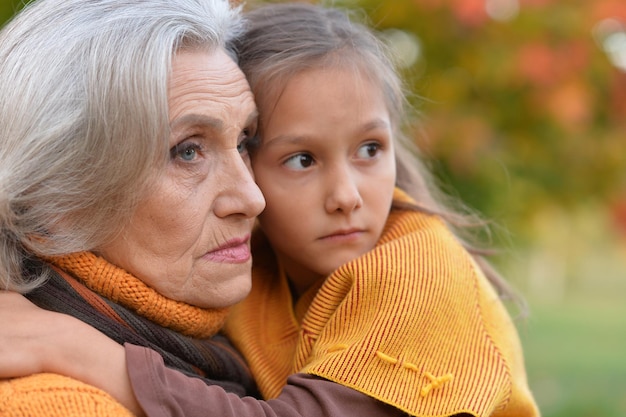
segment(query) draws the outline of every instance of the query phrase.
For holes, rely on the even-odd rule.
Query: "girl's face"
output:
[[[338,267],[372,249],[382,233],[392,202],[396,172],[390,116],[380,87],[366,76],[342,68],[330,69],[310,69],[291,78],[273,107],[269,102],[264,110],[262,99],[260,111],[263,116],[262,141],[252,160],[256,180],[266,199],[266,209],[259,217],[260,224],[297,291],[301,293],[321,277],[325,277]]]
[[[254,135],[257,111],[249,86],[238,66],[222,51],[209,52],[181,52],[174,58],[169,88],[169,110],[171,131],[169,161],[165,170],[154,178],[154,188],[141,201],[129,224],[118,239],[97,251],[106,259],[131,273],[166,297],[201,307],[223,307],[239,302],[250,290],[251,278],[250,234],[256,217],[264,208],[264,200],[251,175],[247,153],[243,151],[248,135]]]

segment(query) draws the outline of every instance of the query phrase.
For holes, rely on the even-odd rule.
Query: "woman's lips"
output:
[[[244,263],[251,259],[251,254],[249,244],[249,236],[241,239],[233,239],[216,249],[207,253],[204,257],[214,262],[231,263]]]

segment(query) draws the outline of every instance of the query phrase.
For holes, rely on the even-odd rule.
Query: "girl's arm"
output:
[[[62,374],[92,385],[109,393],[123,405],[136,415],[145,415],[134,395],[126,367],[124,347],[118,344],[87,324],[71,316],[42,309],[33,304],[20,294],[0,290],[0,369],[0,378],[20,377],[43,372]]]
[[[164,366],[160,355],[149,349],[127,344],[126,348],[128,369],[135,393],[147,415],[151,417],[187,417],[222,416],[226,417],[245,416],[288,417],[337,416],[381,417],[406,416],[403,412],[355,390],[324,379],[304,374],[297,374],[290,376],[279,397],[275,399],[264,401],[249,397],[241,398],[231,393],[226,393],[220,386],[208,386],[198,379],[188,377],[177,371]]]
[[[324,379],[302,374],[292,375],[278,399],[263,401],[250,397],[241,398],[216,386],[208,386],[202,381],[166,367],[159,353],[146,348],[128,344],[121,346],[84,322],[70,316],[41,309],[18,294],[0,291],[0,354],[0,378],[16,377],[45,372],[67,375],[106,391],[135,414],[153,417],[168,416],[192,417],[199,416],[258,416],[287,417],[352,415],[362,417],[404,416],[401,411],[352,389]]]

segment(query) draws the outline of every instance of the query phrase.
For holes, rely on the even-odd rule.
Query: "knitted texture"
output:
[[[161,355],[166,365],[210,384],[216,384],[238,395],[256,395],[256,389],[249,370],[241,357],[223,336],[215,333],[224,321],[227,310],[201,309],[163,297],[131,275],[91,253],[80,253],[48,260],[54,264],[52,277],[41,287],[26,295],[31,301],[43,308],[71,315],[89,324],[120,344],[127,343],[151,348]],[[70,379],[56,378],[47,374],[39,374],[31,377],[0,381],[0,415],[14,416],[123,416],[122,407],[104,392]],[[42,269],[51,267],[38,260],[33,260],[26,270],[26,274],[38,274]]]
[[[83,252],[46,259],[51,263],[77,277],[91,290],[112,301],[119,304],[160,325],[189,336],[200,338],[210,337],[221,329],[228,313],[228,309],[203,309],[167,298],[160,294],[132,275],[90,252]]]
[[[7,381],[0,384],[0,416],[5,417],[43,417],[48,416],[71,417],[98,416],[123,417],[129,417],[133,414],[112,398],[109,394],[96,388],[75,380],[63,376],[51,374],[41,374]]]
[[[294,309],[286,278],[276,265],[263,259],[254,265],[252,294],[244,301],[234,308],[227,323],[228,334],[247,359],[263,395],[269,399],[277,396],[288,375],[297,372],[313,374],[353,388],[413,415],[426,416],[448,416],[459,413],[467,413],[477,416],[534,416],[539,414],[527,386],[520,345],[515,329],[504,307],[471,258],[439,218],[414,211],[393,210],[377,247],[368,253],[342,266],[297,302]],[[409,198],[398,191],[395,198],[405,202]]]

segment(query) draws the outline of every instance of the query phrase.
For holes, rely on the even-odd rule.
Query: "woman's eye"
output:
[[[200,150],[200,146],[194,143],[182,143],[177,145],[170,149],[170,157],[173,159],[180,159],[184,161],[192,161],[196,159]]]
[[[375,157],[379,152],[381,148],[381,145],[377,143],[369,143],[362,146],[358,149],[357,154],[358,157],[363,159],[367,159]]]
[[[243,130],[241,137],[238,143],[237,148],[238,152],[243,156],[245,156],[253,151],[257,148],[259,143],[259,139],[256,133],[256,129],[247,128]]]
[[[243,155],[245,155],[248,151],[248,143],[247,139],[245,139],[238,143],[237,148],[238,152]]]
[[[245,155],[251,152],[258,147],[258,137],[256,136],[246,136],[237,144],[237,149],[240,154]]]
[[[292,169],[297,170],[305,169],[313,165],[314,161],[313,157],[311,155],[304,153],[300,153],[295,155],[294,155],[287,159],[284,163],[284,165]]]

